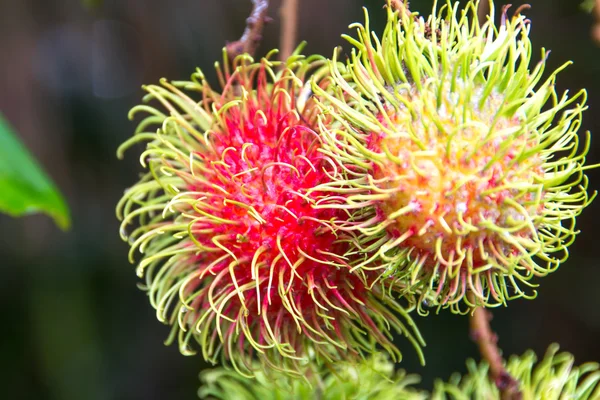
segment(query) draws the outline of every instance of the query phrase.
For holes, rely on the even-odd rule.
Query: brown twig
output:
[[[470,318],[470,333],[472,340],[477,343],[481,356],[489,365],[489,377],[493,380],[500,391],[502,400],[520,400],[522,397],[519,387],[519,382],[508,373],[504,367],[504,363],[497,344],[498,338],[496,334],[491,330],[490,321],[492,318],[492,314],[484,308],[480,306],[476,307]],[[471,303],[475,304],[475,298],[472,293],[468,293],[468,298]]]
[[[232,60],[239,55],[246,53],[253,56],[262,38],[262,32],[265,24],[272,20],[267,16],[268,4],[268,0],[252,0],[253,5],[253,9],[246,21],[246,28],[241,38],[237,41],[226,44],[226,49],[229,59]]]
[[[297,43],[298,8],[298,0],[284,0],[280,13],[281,17],[281,38],[280,42],[281,50],[280,56],[282,60],[286,60],[292,54]]]
[[[490,7],[489,2],[485,1],[481,1],[478,5],[477,14],[480,25],[482,25],[485,23],[490,12]]]

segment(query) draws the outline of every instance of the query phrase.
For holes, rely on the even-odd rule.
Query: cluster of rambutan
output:
[[[586,93],[559,96],[553,87],[558,70],[542,81],[546,52],[532,70],[528,22],[520,13],[510,18],[504,9],[499,26],[494,25],[494,13],[484,22],[477,18],[477,2],[469,2],[464,11],[447,1],[426,20],[396,2],[388,3],[388,22],[380,40],[371,34],[368,22],[357,26],[358,38],[346,38],[354,47],[348,62],[299,55],[301,48],[285,62],[273,61],[274,51],[256,62],[246,54],[217,66],[220,88],[215,91],[198,70],[189,81],[146,86],[145,102],[154,101],[162,108],[137,105],[129,116],[145,113],[133,137],[121,146],[118,154],[137,142],[147,143],[140,162],[149,171],[125,193],[118,206],[123,238],[131,243],[130,260],[140,250],[137,274],[146,278],[145,288],[160,320],[173,326],[169,342],[178,340],[182,353],[189,354],[199,348],[205,360],[230,364],[242,375],[252,376],[258,368],[300,376],[313,365],[355,362],[383,348],[397,361],[401,355],[393,342],[393,334],[406,335],[420,354],[423,341],[408,312],[415,308],[424,312],[423,303],[462,312],[478,305],[495,306],[515,297],[534,296],[519,285],[534,286],[530,279],[554,271],[567,256],[567,249],[575,236],[574,219],[589,202],[584,163],[590,137],[580,150],[578,132]]]

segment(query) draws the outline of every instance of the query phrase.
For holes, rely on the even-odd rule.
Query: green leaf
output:
[[[9,124],[0,113],[0,211],[15,217],[33,213],[42,212],[52,217],[60,228],[64,230],[68,229],[70,225],[69,210],[63,198],[56,188],[51,180],[43,171],[24,146],[17,138]]]

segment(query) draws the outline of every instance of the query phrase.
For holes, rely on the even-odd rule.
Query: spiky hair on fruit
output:
[[[537,363],[537,357],[533,351],[529,351],[521,356],[511,356],[506,365],[507,372],[519,382],[519,391],[523,400],[534,400],[541,399],[552,400],[566,399],[591,400],[600,398],[600,365],[594,362],[590,362],[575,366],[574,355],[564,352],[558,353],[559,347],[556,343],[548,348],[543,359]],[[488,376],[488,365],[484,363],[478,364],[470,359],[467,363],[467,375],[462,377],[457,373],[447,382],[437,381],[434,390],[431,400],[467,400],[471,399],[500,400],[502,397],[496,383],[490,380]]]
[[[255,379],[248,379],[230,370],[223,368],[216,368],[203,371],[200,375],[202,385],[198,392],[199,398],[226,400],[230,399],[245,400],[278,400],[282,399],[309,400],[319,399],[326,400],[356,399],[375,400],[401,399],[406,400],[425,400],[429,398],[428,393],[413,387],[421,381],[417,375],[409,374],[402,370],[395,371],[394,366],[383,354],[376,354],[358,363],[340,363],[329,369],[325,368],[314,368],[311,373],[306,375],[306,379],[291,379],[287,376],[281,374],[268,377],[261,373],[257,373]]]
[[[290,398],[301,400],[321,399],[325,400],[352,399],[386,400],[391,399],[420,400],[499,400],[503,398],[496,383],[489,376],[487,363],[477,363],[471,359],[467,361],[467,373],[463,376],[455,374],[447,381],[437,380],[431,393],[417,387],[420,380],[417,375],[407,374],[402,370],[394,372],[394,366],[380,353],[358,364],[341,363],[330,369],[322,368],[313,370],[305,379],[290,379],[286,375],[269,376],[257,372],[256,379],[249,379],[223,367],[203,371],[200,375],[202,383],[198,393],[200,398],[218,399],[265,400]],[[518,389],[523,400],[551,400],[566,399],[589,400],[600,398],[600,364],[589,362],[576,366],[573,355],[559,351],[559,345],[552,344],[540,362],[532,350],[520,356],[512,355],[506,365],[506,370],[518,383]]]
[[[321,124],[325,153],[338,161],[338,174],[316,189],[325,194],[317,201],[321,208],[345,208],[353,217],[335,222],[335,228],[356,235],[354,252],[375,253],[352,267],[377,269],[406,283],[408,292],[417,294],[420,307],[424,302],[462,312],[461,305],[498,306],[515,297],[535,297],[533,277],[546,276],[568,258],[568,248],[576,236],[575,219],[594,197],[588,195],[585,159],[589,146],[589,131],[580,144],[579,129],[587,95],[583,89],[571,97],[556,92],[554,80],[567,63],[543,78],[548,53],[542,49],[540,59],[531,69],[532,49],[529,21],[518,11],[510,18],[507,7],[503,8],[499,26],[494,25],[494,4],[490,1],[491,15],[482,22],[477,15],[479,2],[469,1],[461,11],[459,4],[444,0],[438,11],[437,2],[426,20],[396,1],[387,8],[387,24],[380,39],[370,31],[369,16],[365,9],[366,25],[356,24],[358,38],[345,37],[355,47],[345,65],[332,59],[330,85],[314,85],[315,94],[322,100],[323,115],[336,117],[339,125]],[[467,290],[475,294],[473,302],[466,298]]]
[[[126,191],[118,206],[122,237],[131,243],[130,260],[134,263],[136,250],[142,253],[136,272],[146,279],[145,288],[159,320],[174,326],[167,343],[177,340],[183,354],[193,354],[197,345],[206,361],[225,362],[244,375],[252,375],[257,357],[265,369],[279,369],[291,374],[301,374],[307,363],[360,359],[380,345],[397,359],[402,356],[391,340],[393,333],[405,334],[420,352],[422,340],[407,311],[382,289],[376,274],[350,270],[346,240],[331,228],[329,221],[345,218],[340,210],[314,208],[315,187],[328,181],[334,164],[320,152],[321,140],[315,131],[317,113],[306,77],[327,73],[322,57],[302,57],[298,51],[284,63],[271,61],[273,52],[256,63],[246,54],[235,59],[231,68],[226,56],[222,67],[216,66],[222,90],[213,90],[200,70],[188,81],[146,86],[145,102],[157,101],[163,109],[141,104],[131,111],[131,118],[141,112],[148,115],[140,122],[134,137],[123,144],[118,154],[137,142],[147,143],[140,162],[149,171],[133,186]]]

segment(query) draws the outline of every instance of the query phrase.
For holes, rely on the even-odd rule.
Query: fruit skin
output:
[[[248,55],[236,58],[230,70],[227,58],[217,70],[222,90],[214,91],[199,70],[189,81],[146,86],[145,102],[157,101],[163,108],[142,105],[134,108],[130,114],[146,113],[133,138],[123,144],[118,154],[137,142],[147,143],[140,162],[148,171],[122,198],[117,209],[123,238],[131,243],[130,262],[138,249],[142,254],[136,272],[147,280],[144,287],[160,320],[173,326],[168,343],[178,340],[181,353],[193,355],[196,341],[205,360],[230,364],[240,373],[251,377],[256,367],[256,357],[265,370],[279,370],[291,374],[302,374],[310,362],[354,361],[374,351],[378,343],[397,360],[402,356],[391,340],[392,332],[405,334],[419,351],[423,341],[407,311],[384,290],[377,273],[350,269],[349,242],[332,229],[329,221],[345,218],[344,209],[316,209],[314,197],[307,193],[329,179],[332,162],[319,151],[321,138],[314,131],[317,110],[310,96],[309,73],[315,80],[327,72],[322,57],[303,58],[298,52],[283,64],[270,60],[271,54],[255,63]],[[192,99],[193,94],[200,94],[200,101]]]
[[[495,26],[493,13],[485,22],[477,19],[478,2],[469,1],[462,11],[448,0],[426,20],[395,2],[396,10],[388,3],[386,28],[380,40],[370,32],[368,12],[365,25],[356,24],[358,38],[345,37],[355,47],[347,63],[338,63],[336,52],[330,64],[331,74],[328,85],[315,85],[314,92],[321,101],[322,114],[337,119],[337,126],[323,123],[320,128],[325,143],[323,151],[338,161],[337,175],[314,190],[324,192],[319,207],[345,207],[353,216],[348,220],[336,221],[335,228],[355,236],[353,253],[371,253],[353,268],[379,269],[383,275],[401,281],[402,294],[416,299],[421,313],[428,313],[423,304],[449,308],[455,312],[466,312],[476,305],[497,306],[517,297],[534,298],[532,278],[544,276],[558,268],[568,257],[568,246],[576,239],[575,219],[596,195],[587,194],[586,159],[589,146],[589,131],[580,143],[578,133],[587,95],[583,89],[571,97],[557,94],[554,86],[557,75],[569,62],[542,79],[548,53],[542,51],[540,61],[530,70],[532,54],[528,20],[518,12],[511,18],[504,7],[499,27]],[[475,301],[466,299],[467,290],[473,292]]]

